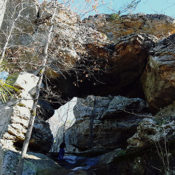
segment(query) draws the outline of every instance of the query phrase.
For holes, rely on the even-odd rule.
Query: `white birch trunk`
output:
[[[0,0],[0,29],[3,21],[4,17],[4,16],[6,9],[7,0]]]
[[[32,132],[33,127],[36,114],[36,110],[39,96],[40,92],[41,85],[43,78],[48,57],[48,48],[51,38],[51,36],[53,28],[53,23],[56,13],[57,8],[56,3],[55,1],[54,4],[54,8],[55,6],[54,12],[51,19],[51,24],[52,24],[49,29],[45,46],[43,50],[43,58],[42,67],[39,78],[36,88],[36,92],[32,109],[27,132],[25,137],[25,141],[24,141],[22,150],[21,155],[17,169],[16,175],[22,175],[23,169],[24,158],[27,152],[28,147]]]
[[[21,16],[21,14],[25,8],[21,8],[21,11],[20,9],[16,17],[15,16],[17,11],[17,7],[21,5],[22,7],[22,3],[21,3],[17,5],[16,6],[14,9],[14,11],[11,17],[11,19],[15,19],[12,21],[12,23],[7,34],[5,34],[6,38],[6,40],[3,48],[2,51],[0,58],[0,66],[4,58],[6,50],[8,46],[10,40],[12,36],[12,34],[15,28],[15,25],[17,21]]]

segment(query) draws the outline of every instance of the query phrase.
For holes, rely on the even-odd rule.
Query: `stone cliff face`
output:
[[[175,23],[174,19],[165,15],[156,15],[158,14],[152,15],[137,14],[131,15],[126,15],[120,16],[116,14],[109,15],[101,14],[100,15],[90,16],[89,18],[82,20],[90,26],[96,28],[101,32],[106,34],[110,40],[115,41],[120,37],[123,36],[135,33],[142,33],[151,34],[159,38],[163,38],[175,33]]]
[[[175,39],[175,35],[172,35],[157,43],[150,51],[150,53],[149,60],[142,78],[144,92],[148,102],[149,102],[150,106],[151,107],[157,111],[161,108],[166,106],[170,104],[174,101],[174,84],[175,80],[173,74],[174,76],[174,55],[175,51],[174,49]]]
[[[30,112],[32,108],[33,102],[33,98],[30,92],[35,87],[38,80],[38,77],[34,76],[33,74],[25,73],[21,73],[18,77],[15,84],[13,85],[21,89],[19,94],[17,98],[22,99],[22,100],[11,101],[9,104],[1,106],[1,139],[0,141],[2,149],[3,147],[14,150],[15,146],[19,146],[24,141],[25,135],[27,129],[28,123],[30,116]],[[41,151],[39,152],[48,152],[51,146],[53,141],[53,137],[48,127],[46,122],[36,119],[35,124],[33,135],[31,139],[31,147],[35,147]],[[27,79],[28,81],[24,80]]]
[[[63,136],[65,133],[65,138],[67,145],[66,149],[68,152],[92,154],[98,154],[102,153],[107,152],[116,148],[122,148],[126,146],[126,142],[127,138],[131,137],[136,130],[138,123],[143,119],[143,115],[146,115],[148,111],[148,108],[146,104],[142,99],[136,98],[128,98],[120,96],[110,97],[102,97],[88,96],[86,99],[74,98],[69,102],[60,108],[55,112],[55,115],[48,120],[49,125],[55,138],[55,141],[52,148],[52,151],[57,152],[59,151],[58,144],[63,140]],[[68,111],[67,113],[64,111]],[[57,125],[54,124],[57,123]]]
[[[89,173],[89,168],[95,174],[108,174],[112,175],[119,174],[124,175],[147,174],[173,173],[174,153],[174,99],[174,54],[175,26],[173,18],[163,15],[142,15],[142,14],[119,16],[115,14],[111,15],[98,15],[82,20],[77,15],[59,4],[53,28],[52,41],[49,46],[49,57],[38,105],[38,112],[29,148],[30,151],[42,153],[44,154],[32,153],[25,158],[24,174],[29,175],[43,174],[54,175],[59,171],[64,174],[78,174],[80,165],[87,171],[82,173]],[[30,115],[32,103],[41,63],[42,48],[45,43],[53,8],[51,3],[40,5],[40,18],[37,17],[38,5],[36,1],[32,0],[27,3],[20,19],[18,19],[5,57],[10,63],[6,69],[11,73],[18,71],[19,75],[14,85],[21,90],[16,96],[18,100],[12,100],[7,104],[1,104],[0,109],[0,175],[12,175],[17,164],[19,151],[24,140]],[[66,152],[70,154],[76,154],[78,162],[74,170],[68,170],[60,166],[43,154],[51,155],[57,154],[64,137],[66,144]],[[9,13],[14,9],[10,8],[20,2],[8,0],[1,31],[6,31],[10,23]],[[159,154],[162,149],[165,154],[166,161]],[[0,35],[2,43],[5,42],[5,35]],[[66,164],[66,168],[74,165]],[[70,155],[66,160],[70,162]]]

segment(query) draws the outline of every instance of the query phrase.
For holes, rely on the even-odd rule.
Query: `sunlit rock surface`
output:
[[[73,97],[75,96],[82,97],[90,94],[102,96],[113,95],[118,95],[118,94],[130,97],[143,97],[143,94],[140,82],[140,77],[147,63],[148,51],[154,45],[157,40],[155,36],[143,34],[133,34],[120,38],[115,44],[101,43],[95,42],[95,40],[91,43],[86,43],[86,51],[87,55],[85,58],[81,57],[81,59],[67,72],[63,72],[64,76],[56,78],[52,81],[55,85],[54,91],[60,91],[64,97]]]
[[[144,33],[154,35],[159,38],[161,39],[175,33],[175,19],[165,15],[151,14],[146,14],[148,15],[142,14],[138,14],[124,15],[120,16],[116,14],[107,15],[105,14],[98,14],[100,15],[91,16],[86,19],[82,20],[90,26],[95,28],[99,31],[106,34],[110,40],[115,41],[120,37],[123,36],[130,34],[137,33]]]
[[[139,122],[144,118],[148,111],[147,105],[142,99],[136,98],[128,98],[120,96],[110,97],[101,97],[89,96],[86,98],[74,98],[56,111],[53,117],[51,117],[48,121],[55,140],[51,151],[58,152],[60,143],[63,141],[63,136],[65,136],[66,145],[66,149],[68,152],[81,153],[88,153],[95,154],[104,152],[108,152],[108,151],[118,147],[125,147],[127,138],[131,137],[134,133]]]
[[[142,83],[145,96],[150,106],[155,112],[159,111],[161,107],[162,108],[172,103],[175,99],[175,76],[174,78],[175,73],[174,69],[175,57],[175,51],[174,47],[175,41],[175,35],[172,35],[167,38],[157,43],[156,46],[151,49],[148,63],[145,69],[144,73],[142,77]]]
[[[64,168],[62,168],[51,159],[45,155],[37,153],[29,153],[25,156],[24,161],[23,171],[22,174],[29,175],[37,175],[35,174],[42,175],[56,175],[60,173],[62,173],[62,175],[66,175],[66,171],[67,172]],[[4,149],[2,150],[1,148],[0,153],[0,171],[2,175],[11,175],[16,173],[19,157],[19,152],[11,151],[13,150]]]
[[[29,73],[24,72],[20,74],[19,75],[14,86],[16,86],[19,90],[20,91],[17,97],[19,99],[11,101],[7,104],[1,105],[1,109],[0,114],[1,120],[0,120],[2,125],[0,126],[1,130],[1,140],[0,138],[1,146],[2,148],[15,149],[15,147],[22,146],[28,126],[29,119],[31,114],[31,110],[33,105],[33,98],[30,92],[36,87],[38,81],[38,77],[34,75]],[[53,141],[53,138],[47,123],[38,119],[37,118],[35,123],[33,135],[31,141],[31,146],[32,144],[34,148],[40,152],[48,152]]]

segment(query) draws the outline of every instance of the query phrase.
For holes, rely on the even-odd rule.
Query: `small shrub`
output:
[[[0,100],[4,103],[6,103],[10,98],[11,97],[13,96],[13,92],[17,92],[18,90],[18,88],[14,87],[13,84],[14,83],[16,79],[15,80],[14,76],[9,76],[9,79],[8,76],[7,72],[1,72],[0,75]]]
[[[112,21],[116,21],[120,19],[120,15],[116,13],[112,14],[111,14],[110,18]]]

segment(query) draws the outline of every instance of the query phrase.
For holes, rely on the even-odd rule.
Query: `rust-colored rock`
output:
[[[151,56],[149,57],[149,61],[144,72],[142,79],[142,83],[144,92],[147,100],[150,106],[155,111],[159,111],[161,107],[162,108],[172,103],[175,99],[175,46],[174,48],[175,42],[175,34],[174,34],[156,44],[156,45],[151,51]]]
[[[163,38],[175,33],[175,23],[174,19],[165,15],[160,15],[154,14],[146,15],[142,14],[126,15],[120,16],[116,14],[108,15],[103,14],[99,15],[91,16],[83,21],[93,27],[97,28],[97,30],[101,32],[106,34],[111,40],[116,41],[119,37],[135,33],[145,33],[154,35],[159,38]]]
[[[153,46],[155,38],[151,36],[143,34],[139,35],[131,35],[123,37],[114,45],[104,45],[91,43],[87,45],[87,52],[89,57],[83,65],[81,61],[76,65],[80,70],[77,69],[76,73],[75,82],[77,77],[79,81],[76,88],[78,92],[77,96],[92,94],[99,95],[103,96],[111,94],[112,95],[116,95],[120,94],[128,96],[139,96],[139,79],[145,67],[147,61],[148,53],[149,48]],[[133,95],[129,94],[132,90],[133,87],[134,89]]]

